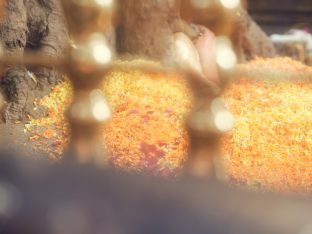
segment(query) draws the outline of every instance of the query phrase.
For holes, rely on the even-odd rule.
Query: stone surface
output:
[[[60,57],[68,42],[68,34],[65,23],[60,0],[8,0],[5,6],[5,16],[0,25],[0,39],[3,44],[5,53],[8,55],[23,56],[24,52],[28,51],[36,53],[41,53],[47,56]],[[62,75],[52,67],[42,68],[33,68],[17,66],[13,66],[8,68],[1,76],[0,86],[7,100],[7,107],[4,112],[3,119],[7,122],[18,120],[24,120],[26,116],[32,113],[34,98],[43,96],[57,83],[62,79]]]

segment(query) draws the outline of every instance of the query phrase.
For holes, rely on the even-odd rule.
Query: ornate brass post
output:
[[[68,116],[71,128],[70,154],[81,162],[86,163],[94,161],[98,164],[105,165],[105,157],[99,135],[102,123],[106,121],[110,118],[110,110],[100,88],[101,83],[104,78],[108,70],[113,57],[112,52],[105,37],[102,33],[113,9],[113,0],[88,0],[84,1],[76,0],[65,0],[63,4],[69,27],[74,44],[69,48],[64,68],[68,75],[72,83],[74,90],[73,101],[68,111]]]
[[[240,6],[240,2],[235,0],[231,1],[213,0],[215,1],[195,0],[187,0],[181,2],[181,12],[182,16],[191,21],[207,26],[215,32],[217,36],[216,41],[215,55],[216,63],[218,66],[220,83],[217,85],[208,81],[203,75],[193,71],[188,70],[184,71],[192,89],[194,94],[194,106],[187,123],[190,141],[189,159],[187,163],[187,174],[192,176],[204,178],[211,177],[223,177],[224,173],[218,169],[218,162],[220,154],[220,140],[223,134],[228,131],[233,127],[233,118],[223,102],[219,97],[229,81],[228,77],[235,66],[237,59],[233,49],[229,38],[234,28],[234,18],[237,17],[237,12]]]

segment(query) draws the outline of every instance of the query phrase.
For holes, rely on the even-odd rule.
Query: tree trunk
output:
[[[249,15],[245,10],[240,10],[240,16],[236,24],[236,29],[232,37],[234,43],[236,47],[240,62],[245,62],[253,59],[257,57],[273,57],[277,56],[277,52],[272,42],[266,34]]]
[[[3,18],[4,14],[4,8],[6,0],[0,0],[0,23]]]
[[[131,55],[135,55],[147,57],[154,59],[162,59],[169,53],[168,49],[173,39],[172,37],[174,32],[177,21],[180,17],[178,7],[174,1],[162,0],[157,1],[153,0],[125,0],[121,2],[121,25],[118,34],[118,39],[119,51],[123,53],[130,53]]]
[[[62,53],[68,43],[68,36],[61,4],[61,0],[7,0],[5,7],[5,15],[3,20],[0,25],[0,38],[3,44],[5,53],[8,55],[14,54],[22,57],[25,51],[29,51],[55,57],[62,56]],[[52,67],[29,68],[21,66],[13,66],[8,68],[2,76],[0,84],[2,90],[6,97],[8,103],[3,115],[5,121],[25,120],[28,115],[34,115],[34,100],[48,93],[52,87],[62,79],[62,75]]]
[[[193,8],[189,0],[180,1],[176,0],[123,0],[121,17],[122,21],[118,40],[120,51],[141,56],[145,56],[157,59],[162,58],[170,53],[169,46],[172,41],[171,37],[173,33],[178,32],[184,33],[191,38],[196,37],[196,33],[192,32],[190,25],[192,23],[203,25],[214,31],[213,25],[207,23],[212,17],[218,17],[216,13],[207,13],[207,9],[200,10]],[[271,57],[277,55],[273,45],[267,36],[257,24],[255,23],[244,9],[239,9],[239,16],[235,20],[232,36],[240,61],[241,62],[252,59],[258,56],[265,57]]]

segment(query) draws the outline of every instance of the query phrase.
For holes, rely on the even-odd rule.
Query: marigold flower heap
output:
[[[163,72],[153,72],[149,73],[138,70],[115,69],[108,75],[103,83],[102,88],[113,111],[112,119],[103,127],[102,135],[105,148],[110,156],[112,164],[120,168],[155,173],[169,174],[181,168],[186,158],[188,145],[187,133],[184,126],[185,118],[191,107],[191,93],[185,81],[176,74],[166,74]],[[41,119],[32,119],[26,128],[32,132],[38,142],[38,150],[48,151],[54,157],[59,155],[65,147],[68,142],[69,136],[69,128],[64,113],[70,102],[72,91],[69,82],[65,81],[56,87],[51,94],[39,101],[39,105],[47,107],[49,111],[48,117]],[[55,131],[50,136],[55,136],[56,140],[52,146],[46,147],[51,139],[47,140],[44,135],[48,129]],[[133,64],[141,63],[136,60]]]
[[[243,75],[226,90],[224,98],[236,118],[235,129],[223,139],[223,150],[225,157],[225,166],[230,178],[237,183],[259,188],[266,188],[277,191],[289,191],[312,192],[312,69],[300,63],[287,58],[260,59],[238,66]],[[186,159],[188,140],[184,124],[185,116],[191,108],[191,102],[192,98],[185,82],[176,75],[169,74],[150,74],[137,70],[114,70],[107,78],[103,85],[103,89],[113,110],[112,120],[103,129],[103,141],[107,150],[112,156],[111,160],[115,166],[120,168],[157,173],[170,174],[176,169],[180,169]],[[41,119],[32,119],[26,127],[39,147],[52,155],[61,155],[69,138],[69,128],[63,114],[69,103],[72,92],[68,80],[55,88],[51,94],[39,101],[38,106],[43,105],[49,109],[48,117]],[[258,80],[252,78],[265,78],[266,82]]]
[[[276,191],[299,192],[312,192],[312,69],[300,63],[287,58],[277,58],[273,59],[258,59],[246,65],[239,66],[249,76],[234,83],[226,92],[224,97],[236,119],[235,129],[225,138],[223,146],[228,161],[227,166],[228,173],[233,180],[239,183],[257,188],[263,187]],[[250,80],[254,78],[267,79],[264,81]]]

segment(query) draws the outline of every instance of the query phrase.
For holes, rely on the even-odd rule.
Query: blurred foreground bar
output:
[[[20,158],[2,153],[0,164],[0,217],[1,233],[12,234],[95,234],[106,233],[110,234],[137,233],[222,233],[271,234],[269,233],[298,234],[311,233],[312,217],[312,202],[272,195],[263,195],[239,192],[214,182],[193,180],[185,178],[178,181],[171,181],[126,174],[109,169],[103,171],[92,166],[73,164],[58,164],[52,165],[44,161]]]

